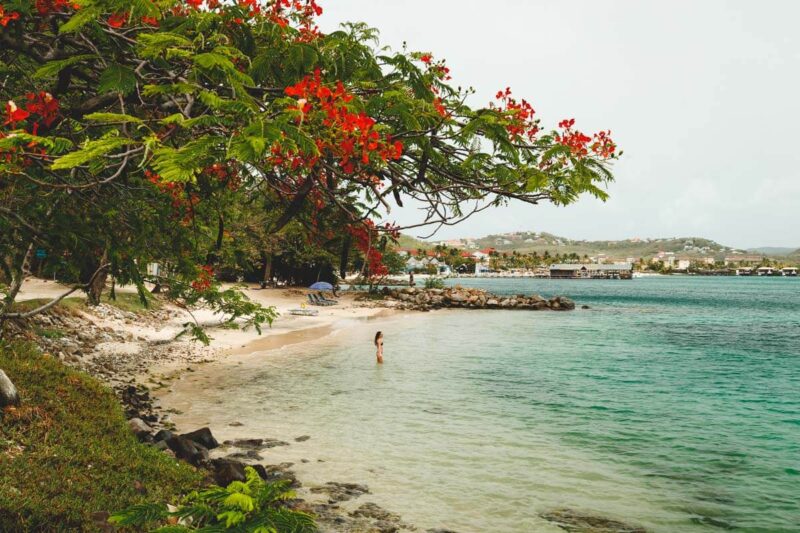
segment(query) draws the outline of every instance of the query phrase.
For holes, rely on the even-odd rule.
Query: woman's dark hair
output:
[[[378,331],[375,336],[374,341],[374,343],[377,347],[378,340],[383,336],[382,331]]]

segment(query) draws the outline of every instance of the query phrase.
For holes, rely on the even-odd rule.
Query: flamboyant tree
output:
[[[266,243],[259,252],[266,258],[272,241],[292,221],[324,240],[341,242],[344,264],[350,247],[362,253],[369,273],[382,274],[380,238],[401,229],[391,224],[391,206],[412,199],[425,210],[424,225],[454,224],[478,211],[509,201],[571,203],[584,193],[605,199],[603,185],[612,179],[607,163],[619,155],[608,131],[586,136],[569,118],[550,131],[542,127],[531,104],[504,88],[483,108],[465,104],[470,91],[452,87],[447,63],[427,52],[393,52],[376,48],[376,31],[360,24],[345,24],[341,30],[323,35],[314,22],[321,10],[316,0],[0,0],[0,101],[5,102],[0,128],[0,249],[7,286],[0,317],[19,316],[11,306],[36,248],[58,257],[62,276],[97,298],[107,276],[142,287],[144,265],[151,260],[167,264],[175,297],[225,307],[235,296],[213,290],[212,269],[232,243],[230,227],[246,228],[236,235]],[[227,305],[236,314],[252,315],[256,309]],[[263,214],[242,219],[256,208]]]

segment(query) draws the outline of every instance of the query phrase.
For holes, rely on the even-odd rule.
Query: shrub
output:
[[[195,531],[230,531],[260,533],[310,533],[317,530],[314,520],[309,514],[287,508],[284,501],[294,497],[294,492],[289,489],[287,480],[266,484],[252,467],[246,467],[246,482],[234,481],[225,488],[215,487],[189,494],[175,511],[170,511],[166,504],[160,503],[135,505],[110,517],[110,522],[122,526],[134,526],[138,528],[171,533]]]
[[[441,278],[432,276],[425,280],[425,289],[441,289],[445,287],[444,280]]]

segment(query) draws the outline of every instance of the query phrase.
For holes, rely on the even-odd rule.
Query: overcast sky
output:
[[[800,155],[796,130],[800,116],[800,1],[681,0],[666,2],[638,0],[581,0],[561,1],[489,0],[326,0],[321,26],[330,32],[341,21],[363,21],[380,30],[382,43],[398,50],[405,41],[411,50],[429,51],[448,60],[455,84],[476,87],[475,106],[488,102],[497,90],[510,85],[516,94],[531,101],[546,127],[570,116],[584,132],[609,128],[626,154],[615,165],[616,182],[609,188],[611,199],[605,203],[587,197],[569,207],[515,205],[486,212],[436,235],[447,238],[520,230],[546,231],[577,239],[620,239],[632,237],[704,236],[735,247],[799,246]],[[403,224],[420,218],[416,211],[392,213]]]

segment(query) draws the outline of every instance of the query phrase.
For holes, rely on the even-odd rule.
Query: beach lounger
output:
[[[318,298],[322,301],[326,302],[330,302],[332,306],[333,305],[338,304],[338,300],[335,300],[327,298],[323,293],[319,292],[318,293]]]
[[[290,309],[290,313],[293,315],[304,316],[317,316],[319,312],[318,310],[312,309],[303,309],[297,308],[299,309]]]
[[[312,293],[307,294],[309,301],[312,305],[319,306],[325,306],[334,305],[334,303],[326,300],[322,300],[316,295]]]

